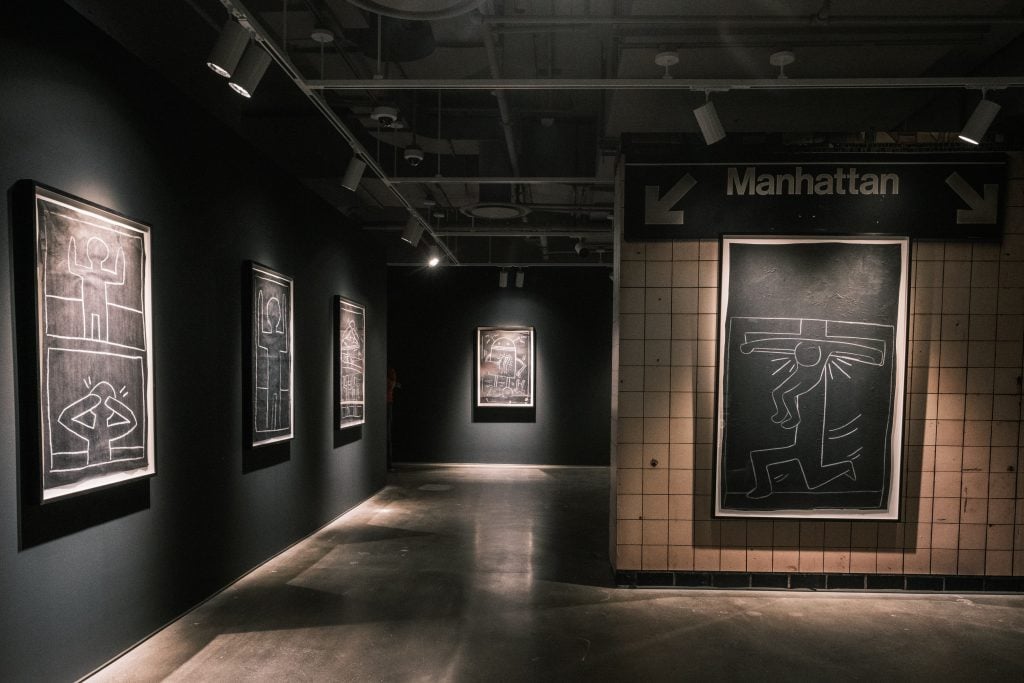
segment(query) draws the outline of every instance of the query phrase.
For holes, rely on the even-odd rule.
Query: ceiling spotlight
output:
[[[401,236],[402,240],[408,243],[413,247],[417,246],[424,230],[424,226],[416,215],[411,215],[408,220]]]
[[[779,51],[769,55],[769,62],[771,65],[779,68],[778,79],[787,79],[788,77],[785,72],[785,67],[795,62],[795,54],[791,51]]]
[[[310,35],[311,39],[319,44],[324,45],[333,42],[335,37],[333,32],[326,28],[319,27],[313,29]]]
[[[499,288],[507,288],[508,282],[509,274],[507,270],[502,269],[499,273]]]
[[[257,43],[253,42],[247,47],[243,56],[229,83],[230,87],[243,97],[250,98],[264,75],[271,61],[271,55]]]
[[[718,116],[713,102],[708,99],[705,104],[693,110],[693,112],[701,132],[707,145],[711,145],[723,139],[726,134]],[[708,93],[704,94],[708,97]]]
[[[349,161],[341,181],[341,186],[344,188],[354,192],[357,188],[360,182],[366,167],[366,163],[359,157],[354,155]]]
[[[403,155],[404,160],[412,167],[417,167],[424,161],[424,151],[417,146],[411,145],[404,150]]]
[[[377,106],[371,111],[370,118],[384,127],[390,127],[394,126],[398,119],[398,108],[390,106]]]
[[[985,94],[983,91],[982,98],[971,115],[958,137],[962,140],[973,145],[978,145],[982,139],[1001,108],[999,104],[985,98]]]
[[[520,269],[516,271],[515,280],[515,288],[522,288],[524,284],[525,275],[524,271]]]
[[[249,32],[235,21],[229,19],[225,24],[207,60],[207,66],[217,74],[226,78],[230,78],[240,59],[249,41]]]
[[[440,262],[440,253],[436,247],[432,247],[428,253],[428,258],[427,262],[428,266],[432,268],[437,266]]]
[[[585,244],[583,238],[579,238],[574,247],[575,252],[582,258],[589,256],[590,250]]]
[[[677,53],[673,51],[665,51],[657,54],[654,60],[655,64],[664,68],[663,79],[671,79],[672,77],[669,68],[679,63],[679,58]]]

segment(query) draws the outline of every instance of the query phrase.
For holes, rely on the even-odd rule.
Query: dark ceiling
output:
[[[985,141],[988,148],[1020,149],[1024,74],[1024,0],[845,1],[699,0],[685,3],[666,0],[160,0],[126,3],[118,0],[67,0],[69,4],[366,230],[395,230],[390,262],[419,264],[436,242],[451,263],[538,266],[546,264],[598,265],[611,263],[615,173],[623,134],[642,134],[703,153],[705,144],[691,110],[712,98],[727,136],[716,148],[771,145],[803,149],[825,146],[957,148],[956,135],[988,85],[987,96],[1003,106]],[[240,21],[275,59],[250,101],[238,96],[204,62],[228,18]],[[355,149],[371,165],[354,193],[339,182]],[[417,250],[397,239],[412,211],[430,225]],[[395,124],[387,127],[370,115],[381,106],[398,109]],[[771,56],[785,50],[794,56],[782,77]],[[423,150],[420,164],[405,161],[410,149]]]

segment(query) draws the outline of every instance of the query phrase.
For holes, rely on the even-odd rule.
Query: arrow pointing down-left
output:
[[[695,186],[697,182],[688,172],[674,184],[664,195],[660,195],[660,186],[654,185],[645,185],[645,207],[644,220],[645,224],[669,224],[680,225],[684,224],[684,210],[672,210],[673,206]]]

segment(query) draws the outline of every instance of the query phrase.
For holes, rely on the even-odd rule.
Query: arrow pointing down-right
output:
[[[983,184],[983,190],[984,196],[979,195],[971,185],[955,171],[946,178],[945,182],[970,208],[957,210],[957,224],[995,224],[997,220],[998,198],[998,184]]]

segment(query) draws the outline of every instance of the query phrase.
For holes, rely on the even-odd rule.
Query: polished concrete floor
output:
[[[1024,681],[1024,596],[629,589],[612,587],[607,558],[608,472],[601,468],[467,467],[400,469],[381,493],[200,606],[97,674],[95,681],[439,681],[926,680]]]

